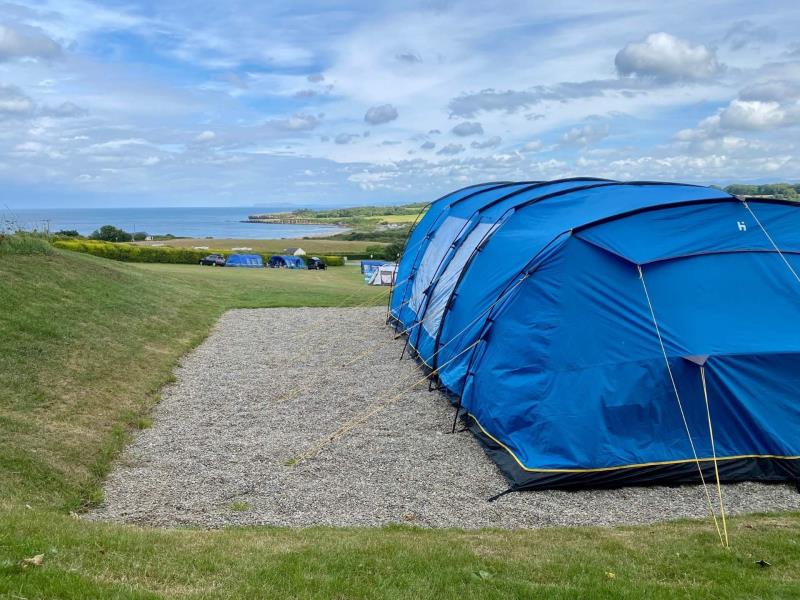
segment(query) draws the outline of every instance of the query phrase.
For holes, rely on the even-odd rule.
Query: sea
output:
[[[329,235],[341,232],[342,228],[331,226],[254,223],[241,222],[253,214],[289,211],[292,207],[250,207],[93,208],[11,209],[0,206],[0,231],[20,229],[56,232],[60,230],[76,230],[83,235],[88,235],[103,225],[112,225],[129,232],[145,232],[150,235],[162,235],[171,234],[179,237],[247,239],[274,239]]]

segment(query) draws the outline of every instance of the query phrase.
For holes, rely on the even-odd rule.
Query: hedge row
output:
[[[105,258],[126,262],[153,263],[186,264],[196,264],[204,257],[211,253],[218,253],[228,256],[231,252],[221,251],[187,249],[181,248],[145,246],[89,240],[58,240],[53,243],[57,248],[85,253]],[[321,256],[322,260],[329,266],[343,266],[345,260],[340,256]],[[261,255],[265,265],[273,254],[250,252]],[[302,257],[306,260],[310,257]]]

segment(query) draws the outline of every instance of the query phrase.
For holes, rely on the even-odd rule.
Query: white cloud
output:
[[[474,135],[480,135],[484,133],[481,123],[465,121],[454,126],[451,131],[454,135],[462,137]]]
[[[464,146],[461,144],[450,143],[440,149],[436,154],[439,155],[453,155],[461,153],[465,150]]]
[[[719,127],[725,130],[761,130],[774,128],[782,125],[787,122],[788,115],[778,102],[746,101],[737,99],[732,101],[719,115]]]
[[[335,144],[344,145],[351,143],[354,140],[360,137],[358,134],[341,133],[336,135],[334,139]]]
[[[285,119],[276,119],[268,121],[266,125],[280,130],[292,132],[300,132],[313,130],[320,125],[320,117],[306,113],[296,113]]]
[[[781,130],[800,124],[800,104],[789,97],[789,101],[786,105],[775,101],[750,100],[734,99],[716,113],[702,120],[695,128],[683,129],[677,132],[673,137],[676,141],[685,142],[697,142],[727,135],[732,132],[763,132],[773,130]]]
[[[541,101],[541,95],[531,91],[516,91],[512,90],[498,91],[491,89],[485,89],[475,93],[463,94],[451,100],[448,105],[451,115],[466,117],[473,117],[481,111],[504,111],[508,113],[513,113],[522,108],[526,108]]]
[[[214,131],[208,130],[204,130],[193,139],[198,142],[207,142],[215,139],[216,135]]]
[[[364,117],[364,121],[372,125],[384,124],[392,121],[398,119],[398,112],[396,108],[390,104],[385,104],[383,105],[375,106],[368,109]]]
[[[0,119],[7,118],[24,118],[32,115],[35,109],[35,103],[16,86],[0,84]]]
[[[473,141],[470,146],[474,149],[480,149],[478,150],[495,148],[501,144],[502,140],[501,136],[493,136],[481,142]]]
[[[604,123],[591,123],[586,125],[578,127],[574,127],[562,135],[561,140],[561,144],[565,146],[587,146],[603,139],[609,135],[609,126]]]
[[[701,44],[696,45],[667,33],[661,32],[648,35],[643,42],[631,42],[616,54],[615,63],[619,75],[670,81],[677,80],[702,80],[711,78],[719,72],[721,67],[717,59],[715,51]]]
[[[49,37],[40,29],[20,24],[0,24],[0,62],[23,58],[42,59],[51,59],[59,57],[62,51],[61,46]]]

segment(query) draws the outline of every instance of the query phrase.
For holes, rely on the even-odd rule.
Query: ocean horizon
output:
[[[88,235],[103,225],[112,225],[129,232],[145,232],[150,235],[165,235],[170,234],[180,237],[202,238],[267,239],[297,238],[309,236],[331,235],[343,230],[334,226],[255,223],[242,222],[252,214],[289,211],[297,207],[247,206],[243,207],[157,207],[135,208],[63,208],[19,209],[0,208],[0,230],[14,230],[18,229],[56,232],[60,230],[76,230],[82,235]]]

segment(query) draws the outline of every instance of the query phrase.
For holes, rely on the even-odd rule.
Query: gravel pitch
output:
[[[385,309],[303,309],[230,310],[222,317],[207,340],[183,360],[176,370],[177,382],[165,389],[155,410],[153,427],[138,434],[106,481],[104,504],[88,515],[89,519],[122,521],[159,526],[194,525],[204,527],[261,524],[292,526],[328,525],[363,526],[402,523],[433,527],[477,527],[528,528],[562,525],[595,525],[640,524],[685,517],[709,518],[701,486],[627,488],[615,490],[526,492],[507,495],[492,504],[486,499],[507,488],[505,480],[470,433],[449,434],[454,410],[442,394],[429,392],[425,383],[405,394],[376,415],[322,449],[315,458],[293,465],[296,459],[342,425],[388,399],[422,376],[414,360],[398,360],[402,346],[383,325]],[[728,513],[800,509],[800,496],[792,486],[748,483],[723,486]],[[361,354],[367,355],[350,366],[345,364]]]

